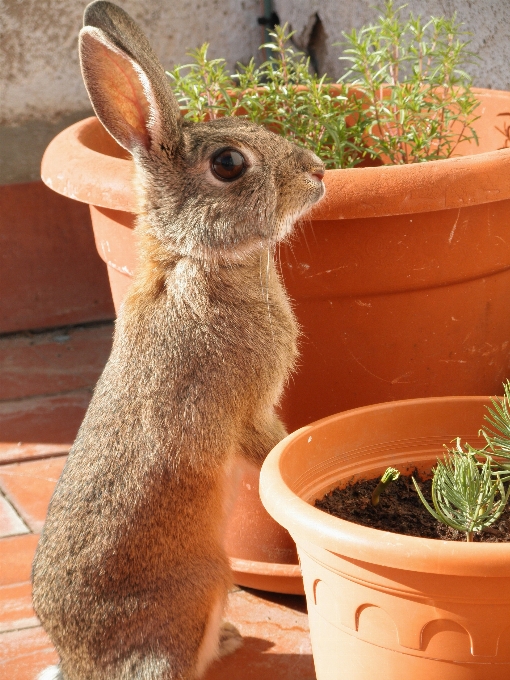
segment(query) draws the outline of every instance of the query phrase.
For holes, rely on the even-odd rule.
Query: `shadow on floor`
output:
[[[230,656],[223,659],[213,664],[203,680],[316,680],[312,654],[295,654],[271,653],[273,643],[264,639],[253,637],[245,637],[243,647]]]

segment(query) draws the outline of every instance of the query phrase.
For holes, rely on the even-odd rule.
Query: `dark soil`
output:
[[[371,503],[372,494],[380,479],[361,480],[342,489],[337,487],[322,498],[315,501],[315,507],[342,519],[376,529],[413,536],[443,540],[466,541],[466,535],[437,521],[423,505],[415,489],[410,476],[401,475],[396,481],[391,483],[380,496],[380,501],[377,507],[373,507]],[[474,533],[474,542],[510,542],[510,501],[498,521],[480,533]],[[431,480],[418,480],[423,494],[432,507],[431,492]]]

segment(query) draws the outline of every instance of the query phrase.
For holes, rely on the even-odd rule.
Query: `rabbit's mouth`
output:
[[[272,240],[275,243],[282,241],[289,237],[293,231],[296,223],[299,219],[305,216],[316,203],[323,199],[325,195],[325,188],[323,182],[319,180],[315,196],[308,201],[306,205],[283,216],[279,223]]]

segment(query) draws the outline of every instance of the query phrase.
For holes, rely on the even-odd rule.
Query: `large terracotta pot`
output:
[[[304,579],[317,680],[398,680],[507,680],[510,676],[510,544],[452,542],[406,536],[372,529],[335,518],[313,507],[313,501],[340,483],[379,476],[390,464],[404,472],[415,466],[426,472],[444,451],[441,446],[459,436],[476,445],[488,397],[445,397],[401,401],[359,408],[326,418],[289,435],[270,453],[263,466],[260,478],[262,500],[267,510],[290,531],[297,544]]]
[[[289,431],[334,412],[371,403],[422,396],[496,393],[510,370],[510,316],[507,312],[510,293],[510,149],[496,150],[504,145],[505,137],[497,130],[503,119],[498,114],[510,111],[510,93],[479,90],[481,119],[476,123],[481,145],[465,144],[458,151],[472,155],[421,164],[326,171],[327,194],[292,243],[280,249],[283,276],[303,331],[299,368],[287,390],[282,409]],[[133,227],[137,206],[132,179],[133,165],[128,154],[117,145],[94,117],[70,127],[52,141],[43,159],[42,178],[54,190],[90,204],[97,247],[108,268],[114,299],[117,309],[129,285],[136,263]]]
[[[302,330],[300,367],[287,388],[281,411],[289,431],[328,414],[364,404],[420,396],[498,392],[510,365],[510,237],[510,150],[494,151],[504,144],[499,113],[510,111],[510,92],[479,91],[482,119],[477,123],[481,146],[466,145],[459,151],[476,155],[415,165],[326,171],[327,197],[297,230],[296,240],[280,249],[283,276]],[[134,225],[137,205],[133,182],[133,164],[128,153],[119,147],[94,117],[67,128],[50,143],[42,162],[42,178],[53,190],[89,204],[98,251],[106,263],[117,310],[129,286],[136,264]],[[237,515],[246,523],[245,530],[234,524],[228,538],[229,553],[237,559],[238,583],[256,585],[248,574],[258,573],[257,584],[298,592],[301,586],[296,553],[289,538],[275,527],[259,505],[256,517],[268,525],[256,534],[267,539],[252,541],[256,485],[244,480],[245,502],[240,500]]]

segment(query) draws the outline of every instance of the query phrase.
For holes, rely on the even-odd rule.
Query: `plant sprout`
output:
[[[381,493],[385,490],[387,486],[398,479],[401,473],[395,468],[389,467],[383,474],[377,486],[374,490],[372,495],[371,502],[372,506],[376,507],[380,501],[380,497]]]
[[[439,458],[433,471],[432,490],[433,509],[427,501],[414,477],[413,483],[421,500],[429,512],[439,521],[455,529],[466,533],[467,541],[471,543],[475,532],[480,532],[495,522],[501,515],[507,502],[509,492],[505,490],[500,476],[493,474],[490,457],[486,457],[484,463],[480,463],[477,455],[484,456],[484,450],[479,451],[469,446],[463,447],[458,438],[456,448],[450,451],[442,462]]]
[[[471,81],[464,68],[475,56],[466,49],[469,43],[455,18],[432,18],[426,23],[411,13],[406,21],[401,18],[406,5],[395,8],[391,0],[387,0],[377,24],[343,34],[348,44],[341,58],[352,65],[341,79],[359,89],[363,96],[358,99],[359,114],[369,121],[364,132],[368,155],[387,163],[400,164],[451,157],[460,142],[478,139],[472,125],[478,117],[474,112],[479,103],[471,90]]]

